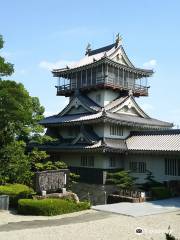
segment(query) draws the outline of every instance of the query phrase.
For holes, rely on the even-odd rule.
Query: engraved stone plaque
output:
[[[62,189],[62,188],[66,187],[68,181],[69,171],[68,169],[62,169],[58,170],[50,170],[46,171],[38,172],[35,173],[35,189],[37,193],[41,193],[42,191],[46,191],[49,193],[55,192]]]

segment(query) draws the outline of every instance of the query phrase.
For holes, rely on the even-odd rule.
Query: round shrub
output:
[[[30,215],[37,215],[48,216],[59,215],[67,213],[70,213],[78,211],[85,210],[90,208],[90,204],[88,202],[84,202],[76,203],[69,200],[70,201],[59,199],[44,199],[40,200],[28,199],[20,199],[18,202],[18,212],[19,214]]]
[[[10,207],[17,207],[18,205],[18,200],[22,198],[28,198],[32,197],[33,194],[35,194],[34,190],[31,188],[25,185],[19,184],[10,184],[6,185],[0,186],[0,195],[8,195],[10,200]]]

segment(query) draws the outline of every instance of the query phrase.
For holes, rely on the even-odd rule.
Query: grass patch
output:
[[[32,215],[51,216],[58,215],[75,212],[85,210],[90,208],[90,204],[88,202],[84,202],[76,203],[72,201],[68,200],[56,199],[44,199],[40,200],[28,199],[20,199],[18,202],[18,213],[21,214],[28,215]]]
[[[32,197],[33,194],[35,194],[33,189],[25,185],[19,184],[10,184],[6,185],[0,186],[0,195],[8,195],[9,197],[10,203],[10,207],[15,207],[15,209],[18,205],[18,200],[22,198],[28,198]]]

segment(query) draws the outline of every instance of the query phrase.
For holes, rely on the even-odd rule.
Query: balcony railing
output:
[[[132,90],[134,94],[145,96],[149,95],[148,94],[148,88],[146,85],[140,84],[136,84],[137,80],[136,81],[133,79],[129,79],[115,78],[111,77],[107,76],[109,77],[96,77],[95,81],[87,82],[82,82],[78,85],[77,83],[71,81],[71,83],[68,83],[56,86],[57,90],[57,95],[71,95],[72,92],[76,89],[84,90],[92,88],[99,88],[103,87],[104,88],[110,88],[118,90]]]

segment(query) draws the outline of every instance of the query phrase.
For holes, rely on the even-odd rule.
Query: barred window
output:
[[[112,156],[114,157],[110,157],[109,162],[109,167],[116,167],[116,157]]]
[[[165,175],[174,176],[180,176],[180,159],[165,159]]]
[[[132,161],[129,163],[129,167],[130,171],[138,173],[145,173],[146,171],[146,162],[140,162]]]
[[[110,135],[123,136],[123,128],[121,126],[113,124],[111,124],[110,127]]]
[[[94,167],[94,156],[81,156],[81,166],[86,167]]]

